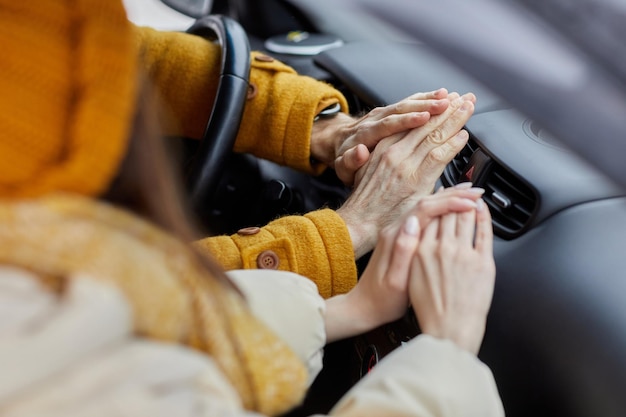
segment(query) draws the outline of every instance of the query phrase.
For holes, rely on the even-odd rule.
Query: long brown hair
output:
[[[103,198],[112,203],[129,209],[173,234],[186,242],[191,242],[200,236],[201,227],[186,203],[188,197],[183,193],[182,171],[174,168],[179,149],[174,139],[163,137],[161,122],[157,116],[159,103],[152,84],[142,77],[133,126],[126,156],[118,171],[118,175]],[[203,264],[213,277],[234,287],[219,264],[208,256],[199,256]]]

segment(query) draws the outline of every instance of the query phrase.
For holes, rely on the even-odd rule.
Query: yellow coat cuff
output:
[[[322,209],[303,216],[286,216],[270,223],[255,234],[212,237],[197,241],[196,245],[202,252],[211,254],[228,270],[257,268],[257,259],[263,252],[272,251],[279,257],[278,269],[290,271],[308,277],[316,284],[321,295],[326,298],[349,291],[357,283],[357,273],[351,240],[344,222],[332,209]]]
[[[256,92],[247,102],[242,123],[235,146],[235,152],[249,152],[259,157],[309,173],[318,174],[326,167],[317,165],[312,166],[310,160],[310,144],[313,121],[316,115],[323,109],[334,103],[340,103],[344,112],[348,110],[347,102],[341,93],[330,85],[306,76],[299,75],[290,67],[276,60],[258,60],[254,58],[261,54],[254,52],[252,56],[250,82]]]

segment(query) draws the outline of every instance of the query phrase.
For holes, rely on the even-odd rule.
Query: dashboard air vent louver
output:
[[[534,191],[514,174],[492,159],[482,151],[474,137],[470,136],[469,141],[463,149],[445,168],[442,179],[445,186],[451,186],[464,181],[459,178],[468,176],[469,163],[476,164],[476,156],[482,155],[482,167],[479,172],[472,172],[472,180],[476,186],[485,187],[485,194],[483,198],[491,211],[494,228],[494,232],[499,236],[506,239],[511,239],[518,236],[525,231],[536,208],[537,202]],[[490,161],[484,162],[486,157]],[[475,171],[479,171],[477,166]]]
[[[447,186],[454,185],[458,183],[462,172],[467,165],[474,151],[479,148],[474,139],[471,136],[467,143],[461,151],[446,167],[444,171],[444,178]]]
[[[515,237],[522,233],[530,220],[536,207],[536,200],[534,192],[524,183],[517,177],[497,163],[492,163],[491,169],[482,186],[486,190],[484,199],[490,209],[495,232],[501,237],[510,238]]]

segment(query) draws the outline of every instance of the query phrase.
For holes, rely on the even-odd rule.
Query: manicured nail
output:
[[[477,101],[476,100],[476,98],[474,94],[472,93],[467,93],[462,96],[465,100],[467,100],[473,102]]]
[[[480,194],[480,195],[484,194],[485,190],[483,188],[477,187],[471,187],[473,188],[469,188],[468,191],[475,194]]]
[[[476,209],[477,211],[481,211],[484,210],[485,206],[485,204],[483,200],[482,199],[478,199],[476,202]]]
[[[471,182],[464,182],[456,184],[453,188],[460,189],[468,189],[472,187],[473,183]]]
[[[418,224],[418,220],[416,216],[409,216],[405,222],[404,227],[404,232],[409,235],[413,236],[417,236],[418,234],[419,229]]]

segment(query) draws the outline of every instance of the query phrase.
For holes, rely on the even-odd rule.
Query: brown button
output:
[[[254,83],[250,83],[248,87],[247,98],[248,100],[252,99],[256,96],[258,92],[258,88],[257,87]]]
[[[273,62],[274,60],[275,59],[267,55],[261,54],[257,55],[256,54],[254,60],[261,62]]]
[[[261,229],[258,227],[245,227],[247,228],[243,228],[237,231],[237,235],[238,234],[242,236],[253,235],[259,233]]]
[[[280,261],[278,255],[274,251],[268,250],[259,254],[257,258],[257,264],[258,268],[263,269],[278,269],[279,263]]]

